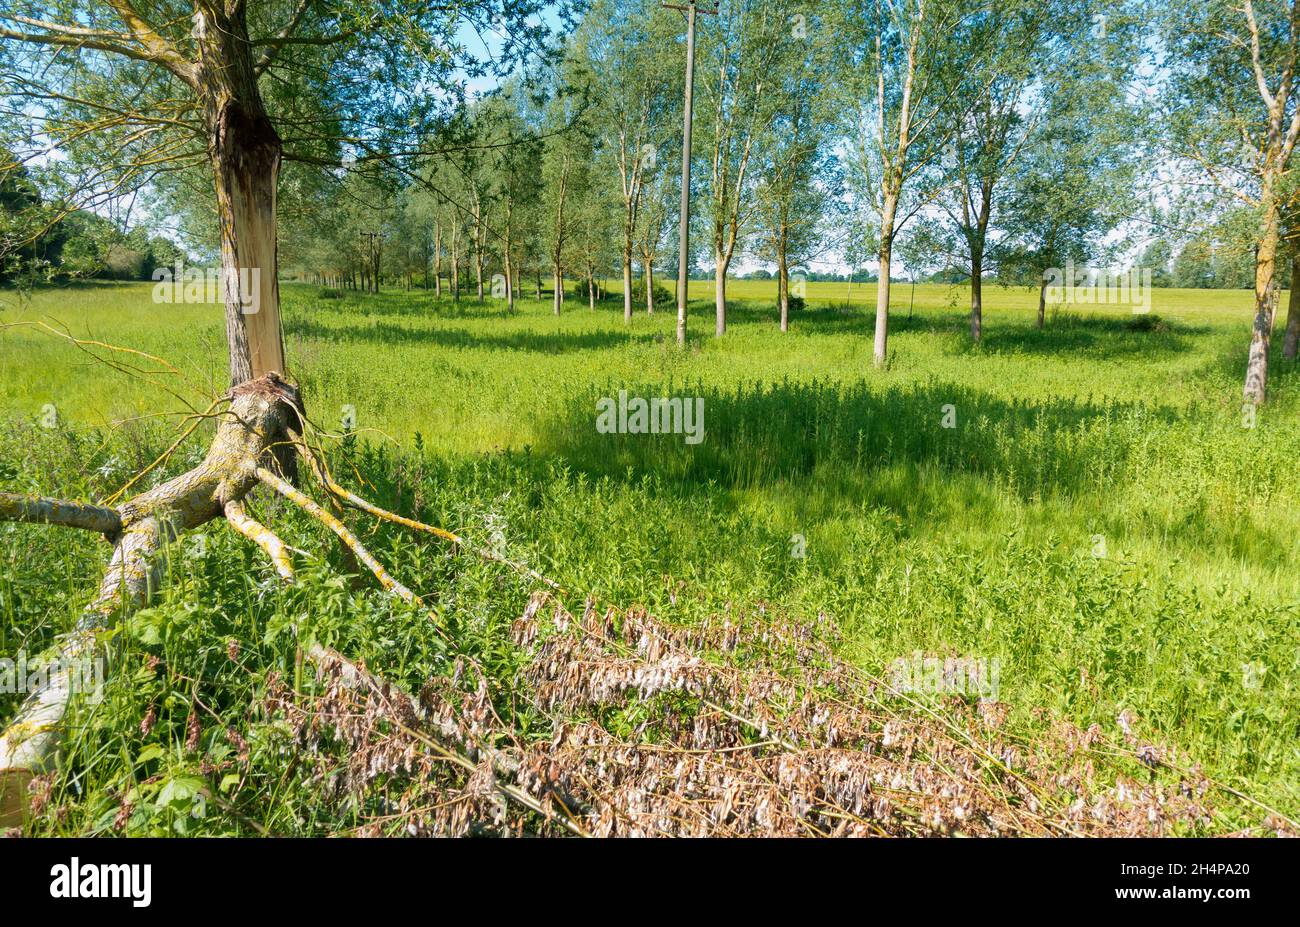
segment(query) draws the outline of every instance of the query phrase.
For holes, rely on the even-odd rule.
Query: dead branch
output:
[[[121,516],[116,509],[97,505],[9,493],[0,493],[0,521],[14,521],[72,527],[99,532],[112,539],[116,538],[122,527]]]
[[[258,467],[255,471],[256,478],[278,493],[282,495],[331,530],[375,576],[383,588],[411,604],[423,606],[421,599],[389,574],[385,567],[371,554],[341,521],[326,511],[312,499],[296,489],[292,485],[264,467]]]
[[[0,500],[0,520],[39,521],[105,530],[116,542],[96,598],[88,605],[75,630],[61,641],[51,656],[54,670],[38,690],[31,692],[0,739],[0,827],[20,824],[26,803],[26,787],[33,776],[50,768],[62,740],[64,715],[91,661],[108,659],[98,634],[144,605],[161,580],[161,548],[181,534],[224,514],[228,503],[240,501],[258,482],[258,466],[274,462],[273,447],[284,442],[299,403],[297,390],[273,374],[234,387],[229,394],[229,415],[221,421],[207,455],[197,467],[127,501],[116,510],[7,496]]]
[[[349,491],[334,480],[323,460],[301,436],[291,432],[291,437],[300,455],[308,461],[313,473],[323,488],[340,502],[378,518],[414,530],[429,534],[452,543],[475,554],[485,560],[502,564],[534,579],[564,595],[564,590],[554,581],[523,564],[501,556],[490,550],[479,547],[453,532],[390,512]]]
[[[295,582],[295,576],[287,547],[277,535],[259,522],[247,515],[243,500],[232,500],[224,506],[224,514],[229,525],[240,534],[257,544],[272,562],[281,578],[288,583]]]

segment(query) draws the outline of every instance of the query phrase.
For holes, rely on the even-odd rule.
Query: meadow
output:
[[[772,282],[733,281],[728,335],[712,338],[711,283],[693,283],[690,345],[676,348],[672,305],[624,324],[621,301],[570,300],[558,318],[547,301],[522,300],[512,315],[497,301],[437,299],[424,290],[338,295],[304,284],[283,284],[287,351],[310,417],[324,430],[349,433],[330,445],[338,474],[382,503],[509,552],[584,597],[645,608],[675,623],[758,610],[833,619],[843,656],[875,675],[914,653],[999,660],[999,699],[1026,738],[1062,719],[1115,734],[1122,712],[1140,740],[1170,745],[1217,780],[1293,817],[1300,813],[1300,490],[1295,481],[1300,406],[1295,369],[1276,359],[1269,403],[1247,420],[1240,397],[1252,303],[1248,291],[1155,290],[1151,316],[1122,307],[1060,307],[1036,330],[1037,290],[987,287],[984,342],[969,343],[963,287],[895,285],[889,368],[871,367],[873,285],[812,283],[785,336],[776,327]],[[304,628],[412,685],[446,667],[446,640],[364,584],[342,579],[349,567],[299,515],[268,501],[263,512],[311,562],[298,588],[282,590],[246,542],[215,525],[174,553],[169,586],[122,631],[125,668],[84,715],[66,762],[79,772],[51,785],[35,833],[334,833],[383,815],[373,807],[340,810],[287,754],[282,731],[257,706],[276,677],[303,683],[293,643]],[[153,304],[148,284],[92,284],[0,296],[0,489],[95,499],[110,495],[167,447],[187,406],[203,410],[225,387],[225,348],[219,307]],[[73,532],[0,523],[0,654],[39,653],[70,623],[93,590],[106,545]],[[370,545],[504,676],[514,671],[507,632],[527,601],[527,583],[376,527]],[[677,435],[600,434],[595,403],[619,393],[703,398],[705,440],[694,446]],[[27,322],[164,357],[181,376],[142,358],[77,346]],[[192,466],[203,450],[202,431],[145,484]],[[0,716],[12,715],[19,696],[0,693]]]

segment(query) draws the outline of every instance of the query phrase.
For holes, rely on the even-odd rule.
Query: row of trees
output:
[[[545,276],[560,311],[568,280],[596,299],[606,273],[623,278],[624,313],[655,308],[655,270],[678,265],[673,224],[681,184],[683,32],[680,14],[654,0],[473,0],[446,14],[419,4],[354,4],[343,13],[306,0],[267,3],[250,12],[241,0],[178,2],[110,0],[74,17],[58,2],[24,2],[0,18],[0,48],[14,106],[0,122],[7,143],[40,169],[42,190],[52,200],[86,189],[111,199],[147,187],[220,248],[224,265],[261,268],[264,312],[246,320],[228,303],[234,377],[283,366],[273,271],[280,256],[324,279],[372,289],[384,274],[484,297],[499,273],[507,301]],[[1242,254],[1250,253],[1256,308],[1245,395],[1262,402],[1283,260],[1300,261],[1292,162],[1300,121],[1293,85],[1300,35],[1298,0],[892,0],[721,0],[700,22],[692,198],[695,249],[682,260],[712,269],[716,334],[727,330],[727,274],[741,257],[773,265],[782,326],[787,325],[790,269],[830,260],[877,267],[874,362],[888,359],[890,281],[897,271],[960,267],[970,286],[970,336],[982,337],[985,278],[1040,280],[1039,321],[1045,317],[1047,269],[1098,262],[1143,246],[1180,257],[1163,265],[1187,279],[1236,280]],[[1283,353],[1295,356],[1300,314],[1292,312]],[[469,30],[493,35],[477,57],[464,44]],[[491,93],[470,94],[470,81],[493,74],[500,83]],[[553,42],[546,14],[565,27]]]
[[[740,257],[773,265],[781,327],[787,328],[791,271],[834,258],[879,266],[875,360],[886,361],[890,275],[959,265],[970,281],[972,337],[982,335],[982,280],[989,274],[1043,280],[1046,268],[1105,256],[1107,237],[1132,210],[1138,117],[1123,95],[1141,48],[1122,16],[1105,30],[1078,4],[1045,0],[810,4],[796,0],[722,0],[715,14],[701,17],[697,86],[692,264],[713,269],[716,335],[726,332],[728,273]],[[464,267],[482,298],[484,268],[502,272],[512,301],[526,271],[549,278],[559,312],[566,278],[579,279],[592,300],[606,271],[622,277],[626,318],[639,298],[654,312],[654,272],[678,264],[674,227],[680,190],[682,23],[678,13],[652,0],[596,0],[554,69],[469,103],[458,122],[462,147],[417,178],[397,178],[362,195],[344,179],[329,214],[351,218],[350,201],[373,204],[357,221],[324,225],[309,264],[344,269],[365,263],[361,239],[378,228],[395,243],[389,274],[447,276],[455,292]]]

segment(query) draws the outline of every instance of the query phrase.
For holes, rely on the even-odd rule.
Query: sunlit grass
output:
[[[523,300],[513,316],[498,302],[436,300],[422,290],[322,300],[318,287],[284,285],[290,367],[306,388],[309,415],[328,429],[354,408],[362,440],[344,471],[382,501],[483,539],[500,530],[512,549],[571,588],[682,620],[758,603],[832,616],[848,631],[848,653],[874,673],[911,651],[1000,658],[1003,698],[1025,726],[1056,716],[1111,728],[1124,707],[1141,717],[1144,735],[1177,743],[1214,774],[1295,812],[1300,806],[1300,709],[1296,709],[1300,648],[1300,490],[1292,477],[1300,438],[1294,369],[1275,363],[1272,396],[1252,429],[1243,426],[1240,390],[1251,312],[1249,292],[1155,290],[1153,311],[1165,324],[1139,331],[1125,306],[1053,312],[1044,332],[1034,328],[1037,290],[988,287],[984,344],[968,343],[962,287],[894,285],[890,368],[871,367],[872,286],[810,283],[808,304],[785,337],[776,329],[773,282],[735,280],[729,335],[713,340],[711,283],[693,282],[690,348],[675,348],[673,306],[624,324],[618,298],[591,309],[573,296],[557,319],[547,302]],[[138,647],[211,682],[222,711],[235,720],[268,667],[293,673],[290,622],[303,615],[397,677],[415,681],[438,664],[438,644],[416,616],[329,581],[329,568],[291,594],[278,589],[243,543],[212,526],[207,556],[185,560]],[[111,492],[160,448],[160,423],[122,427],[101,451],[88,429],[182,407],[180,400],[103,365],[48,333],[14,326],[0,333],[0,415],[10,420],[0,441],[3,487],[84,496]],[[2,322],[50,320],[77,334],[156,353],[186,371],[188,386],[165,381],[200,409],[226,385],[222,315],[216,306],[154,306],[146,284],[39,291],[27,302],[5,293]],[[40,650],[88,597],[104,546],[68,532],[0,525],[0,651]],[[396,571],[491,652],[527,590],[383,530],[373,540]],[[680,436],[600,435],[594,427],[596,399],[618,392],[704,397],[706,441],[691,447]],[[118,691],[85,746],[102,792],[132,774],[145,696]],[[294,821],[295,787],[262,783],[267,797],[249,802],[279,832],[313,832],[340,822]],[[148,741],[184,740],[188,697],[178,679],[142,687],[177,714]],[[246,647],[248,673],[219,669],[229,637]],[[96,829],[111,802],[101,796],[79,806],[81,829]],[[105,729],[127,755],[131,764],[103,758]],[[273,513],[288,534],[312,531],[288,511]],[[47,403],[59,410],[60,429],[36,425]],[[212,829],[242,830],[236,819],[216,816]]]

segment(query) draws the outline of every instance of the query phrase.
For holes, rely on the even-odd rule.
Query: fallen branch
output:
[[[468,550],[485,560],[507,566],[542,583],[560,594],[564,594],[563,588],[553,580],[519,562],[513,561],[487,549],[479,547],[451,531],[402,516],[379,507],[341,486],[335,481],[321,458],[301,436],[295,433],[291,436],[298,451],[308,462],[320,485],[338,501],[380,519],[414,530],[429,534]]]
[[[256,477],[273,490],[286,498],[330,529],[374,575],[384,589],[393,593],[408,603],[423,606],[423,601],[405,586],[391,576],[386,569],[361,543],[341,521],[326,511],[313,500],[267,469],[259,467],[255,471]]]
[[[9,493],[0,493],[0,521],[14,521],[72,527],[99,532],[112,539],[120,533],[122,526],[120,513],[115,509],[97,505]]]
[[[225,505],[224,512],[228,524],[240,534],[257,544],[266,554],[282,579],[289,583],[295,582],[295,576],[287,547],[277,535],[259,522],[247,515],[243,500],[232,500]]]

